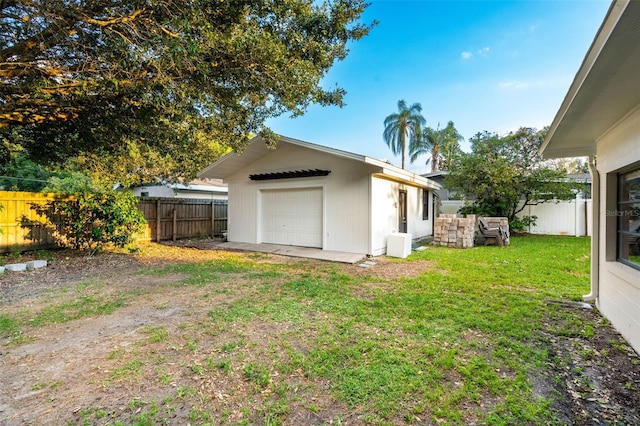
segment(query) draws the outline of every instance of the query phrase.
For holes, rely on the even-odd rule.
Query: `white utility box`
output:
[[[394,233],[387,236],[387,256],[389,256],[401,258],[405,258],[410,255],[411,251],[411,243],[412,241],[411,234],[405,233]]]

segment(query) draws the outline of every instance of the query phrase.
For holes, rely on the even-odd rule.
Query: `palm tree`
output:
[[[405,169],[405,160],[407,144],[411,145],[415,144],[421,137],[422,126],[427,122],[421,114],[422,107],[420,103],[415,103],[408,108],[405,100],[400,100],[397,105],[398,107],[398,113],[394,113],[386,117],[384,121],[385,128],[383,134],[384,141],[391,150],[394,155],[402,154],[402,168]]]
[[[453,122],[449,121],[446,127],[441,130],[439,127],[435,130],[429,127],[423,129],[420,139],[410,146],[410,163],[415,162],[418,157],[422,155],[430,155],[425,164],[431,164],[431,171],[436,172],[452,158],[459,149],[459,143],[464,139],[455,127]],[[444,156],[442,151],[445,151]]]

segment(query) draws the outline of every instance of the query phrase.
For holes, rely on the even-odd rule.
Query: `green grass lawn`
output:
[[[115,366],[103,380],[103,387],[120,380],[152,380],[159,386],[174,386],[172,398],[134,400],[128,419],[107,407],[86,407],[83,413],[89,423],[105,418],[112,423],[158,424],[167,421],[171,406],[188,406],[191,424],[289,424],[301,411],[321,414],[333,406],[332,424],[547,424],[560,423],[550,406],[552,395],[537,395],[534,382],[549,360],[544,332],[548,319],[563,316],[563,329],[554,330],[557,335],[589,335],[594,330],[548,300],[578,300],[589,291],[589,238],[525,236],[512,238],[510,247],[487,246],[461,250],[429,246],[427,250],[413,253],[408,259],[392,260],[400,268],[419,261],[430,266],[417,276],[389,279],[358,271],[334,264],[303,261],[286,264],[263,262],[263,256],[230,256],[216,261],[178,264],[143,272],[148,275],[184,274],[185,278],[166,287],[164,291],[192,292],[194,301],[190,315],[176,330],[160,325],[146,325],[135,351],[113,352],[109,359]],[[29,317],[38,324],[28,324],[29,315],[4,316],[1,322],[9,333],[29,327],[43,327],[56,310],[54,305]],[[228,383],[226,404],[201,390],[202,379]],[[105,314],[144,297],[153,305],[152,294],[116,295]],[[73,302],[64,303],[64,318],[74,322]]]

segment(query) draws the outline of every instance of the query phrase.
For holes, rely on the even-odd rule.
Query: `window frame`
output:
[[[429,220],[429,198],[430,200],[429,193],[429,189],[425,188],[422,188],[422,220],[424,221]]]
[[[640,222],[640,213],[637,213],[633,210],[640,209],[640,198],[631,198],[631,194],[629,182],[636,180],[640,180],[640,163],[636,163],[617,173],[616,192],[616,208],[615,213],[617,217],[616,224],[616,261],[640,271],[640,261],[635,262],[629,259],[634,249],[640,251],[640,226],[634,230],[629,230],[630,217],[634,218],[637,216]],[[626,179],[627,175],[633,179]]]

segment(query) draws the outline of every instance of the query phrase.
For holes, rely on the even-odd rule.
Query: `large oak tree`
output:
[[[333,64],[347,55],[347,44],[366,35],[372,26],[359,22],[366,5],[363,0],[336,0],[323,3],[305,0],[0,0],[0,134],[4,160],[13,149],[43,163],[60,163],[71,157],[80,157],[88,164],[99,165],[111,173],[141,175],[190,175],[228,148],[241,150],[251,134],[260,134],[273,144],[278,139],[264,124],[266,119],[285,113],[302,114],[310,104],[342,105],[344,89],[322,87],[321,81]]]

